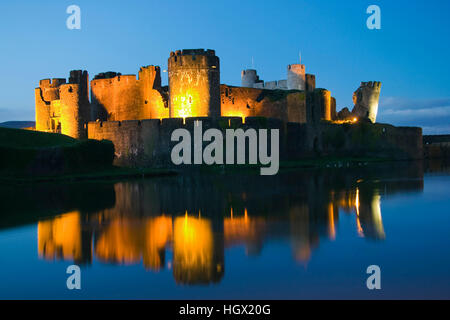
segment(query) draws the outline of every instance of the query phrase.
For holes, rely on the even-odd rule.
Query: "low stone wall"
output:
[[[450,159],[450,135],[426,135],[423,137],[424,151],[424,157],[431,159]]]
[[[423,158],[422,129],[414,127],[396,127],[391,125],[378,123],[374,124],[367,122],[361,122],[354,124],[343,124],[321,123],[316,130],[309,131],[316,136],[313,138],[318,140],[316,144],[313,139],[313,149],[316,153],[336,156],[369,157],[387,158],[397,160],[402,160],[419,159]]]
[[[112,141],[115,147],[115,157],[114,164],[121,166],[148,167],[173,166],[170,157],[172,148],[179,142],[171,142],[171,136],[173,131],[178,128],[186,128],[192,136],[191,151],[194,155],[194,127],[198,120],[202,121],[203,134],[208,128],[215,128],[220,129],[225,139],[225,130],[241,128],[245,131],[249,128],[260,129],[279,129],[280,139],[280,160],[292,160],[323,156],[364,157],[374,157],[401,160],[423,158],[422,133],[421,128],[397,127],[385,124],[360,123],[354,124],[336,124],[329,122],[323,122],[313,125],[285,122],[278,119],[259,117],[248,117],[244,119],[237,117],[221,117],[217,119],[202,117],[185,118],[176,118],[122,121],[94,122],[88,123],[88,138],[100,140],[104,139]],[[203,142],[203,148],[207,145],[211,142]]]

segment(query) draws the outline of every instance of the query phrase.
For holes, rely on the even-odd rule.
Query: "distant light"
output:
[[[353,122],[357,122],[358,119],[355,117],[354,119],[353,117]]]

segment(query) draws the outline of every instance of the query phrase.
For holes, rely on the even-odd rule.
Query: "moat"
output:
[[[196,174],[113,182],[72,183],[8,187],[0,185],[0,298],[59,299],[109,298],[116,299],[224,299],[379,298],[450,298],[450,259],[447,253],[450,241],[448,208],[450,204],[450,166],[437,162],[421,162],[396,162],[353,168],[281,171],[278,175],[261,177],[258,173]],[[69,291],[66,286],[66,268],[73,264],[80,265],[82,289]],[[366,268],[377,264],[381,269],[381,290],[368,290],[366,286]]]

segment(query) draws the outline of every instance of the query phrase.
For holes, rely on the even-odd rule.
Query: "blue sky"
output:
[[[420,125],[428,133],[450,133],[450,86],[449,82],[450,32],[450,1],[436,1],[324,0],[256,1],[250,0],[172,1],[105,1],[2,1],[0,5],[0,29],[1,36],[0,65],[2,72],[0,79],[0,121],[34,119],[34,89],[38,84],[39,79],[51,77],[67,77],[71,69],[87,69],[92,79],[96,73],[112,70],[127,74],[136,74],[141,65],[158,64],[165,70],[170,51],[185,48],[214,48],[221,61],[221,83],[240,85],[240,71],[251,66],[252,57],[261,78],[267,81],[286,78],[286,64],[298,62],[299,50],[308,72],[316,74],[317,86],[329,89],[337,99],[338,109],[352,106],[352,93],[362,81],[377,80],[383,82],[379,116],[379,121],[403,125]],[[66,7],[76,3],[81,9],[81,30],[66,29]],[[374,3],[381,8],[381,30],[369,30],[366,26],[366,8]],[[167,75],[163,73],[163,83],[167,83]]]

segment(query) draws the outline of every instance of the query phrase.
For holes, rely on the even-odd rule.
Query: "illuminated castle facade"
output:
[[[168,86],[161,86],[161,69],[157,66],[146,66],[140,68],[138,76],[109,72],[98,74],[90,83],[91,100],[89,102],[89,83],[87,71],[71,71],[69,79],[43,79],[35,90],[36,110],[36,131],[57,132],[76,138],[95,137],[95,132],[89,133],[89,129],[95,130],[95,125],[88,126],[88,122],[99,122],[133,120],[202,117],[217,119],[221,117],[266,117],[294,123],[314,123],[324,120],[330,121],[337,120],[336,101],[328,90],[315,88],[315,75],[305,73],[305,64],[292,64],[287,67],[287,80],[274,81],[265,83],[259,79],[255,70],[243,70],[242,75],[242,87],[220,84],[220,62],[214,50],[190,49],[171,52],[168,61]],[[364,109],[358,113],[357,118],[369,118],[375,123],[379,92],[380,85],[376,85],[368,93],[369,85],[360,91],[360,100],[371,102],[366,113]],[[349,111],[345,118],[355,117]]]

